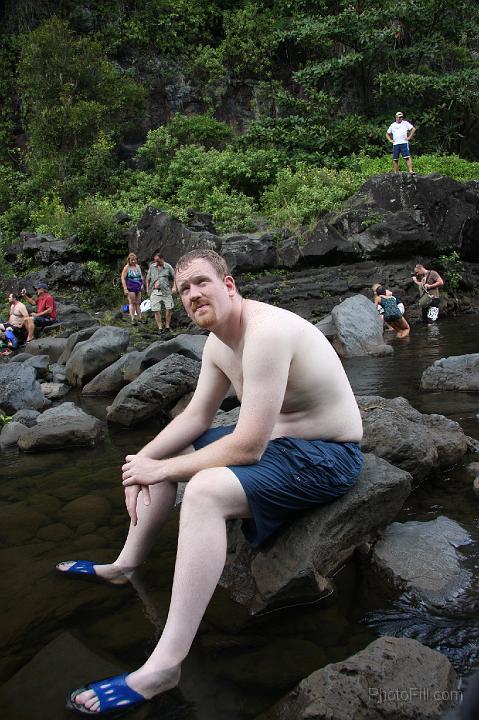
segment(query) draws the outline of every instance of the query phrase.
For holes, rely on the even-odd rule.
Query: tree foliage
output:
[[[371,175],[391,169],[384,132],[399,108],[419,128],[414,140],[415,170],[444,172],[461,180],[477,177],[479,153],[479,5],[468,0],[269,0],[99,0],[93,4],[69,0],[6,0],[0,9],[0,163],[0,228],[5,243],[24,229],[76,234],[85,251],[99,258],[102,243],[112,253],[122,242],[114,214],[121,210],[137,219],[145,206],[152,202],[185,218],[189,207],[210,212],[221,230],[254,228],[259,213],[272,223],[296,225],[311,222],[355,190]],[[134,154],[131,143],[142,144]]]

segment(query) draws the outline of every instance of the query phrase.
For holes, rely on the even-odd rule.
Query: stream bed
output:
[[[110,561],[122,544],[128,524],[120,481],[120,470],[125,454],[136,451],[161,429],[153,422],[129,431],[110,427],[105,443],[97,448],[30,455],[11,450],[2,453],[0,499],[4,521],[0,527],[2,650],[0,670],[3,683],[59,635],[68,630],[94,651],[107,653],[128,670],[137,667],[151,651],[167,613],[176,547],[177,515],[171,517],[147,563],[141,569],[136,587],[110,588],[62,577],[52,569],[57,561],[77,558]],[[478,584],[479,501],[462,466],[422,483],[408,499],[397,520],[431,520],[442,514],[459,522],[471,536],[471,545],[465,548],[466,564],[474,580],[459,606],[436,615],[407,596],[381,587],[361,564],[352,560],[335,578],[337,593],[318,604],[251,619],[218,588],[184,667],[180,689],[184,701],[162,716],[199,720],[250,720],[267,708],[307,675],[328,663],[343,660],[383,634],[412,637],[446,654],[459,674],[466,680],[479,665]],[[394,355],[386,358],[353,358],[343,362],[354,391],[359,395],[404,396],[422,413],[441,413],[460,423],[466,433],[479,440],[479,393],[422,393],[418,387],[422,371],[438,358],[479,351],[479,317],[469,316],[429,326],[414,326],[409,339],[387,339],[394,345]],[[104,418],[105,400],[93,399],[80,402],[85,410]],[[64,720],[64,711],[44,715],[51,720]],[[18,720],[14,706],[2,720]],[[159,717],[152,704],[146,717]]]

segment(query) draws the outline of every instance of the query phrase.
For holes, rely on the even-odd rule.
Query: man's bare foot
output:
[[[148,700],[177,686],[180,678],[181,666],[177,665],[175,667],[154,672],[150,670],[146,670],[146,665],[126,676],[125,681],[129,688]],[[74,704],[83,707],[92,713],[100,712],[100,701],[96,693],[93,689],[87,689],[74,697]]]
[[[114,585],[123,585],[129,583],[129,577],[134,570],[134,568],[128,569],[121,569],[113,563],[111,564],[103,564],[93,565],[94,573],[96,576]],[[65,561],[57,564],[56,569],[61,572],[67,572],[77,561]]]

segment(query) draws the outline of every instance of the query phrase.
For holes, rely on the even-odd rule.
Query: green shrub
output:
[[[361,183],[360,179],[357,175],[346,170],[339,170],[309,167],[305,164],[299,164],[296,170],[285,168],[279,171],[275,184],[265,191],[262,200],[262,209],[274,225],[278,226],[297,227],[302,224],[314,221],[326,212],[339,208],[344,200],[357,190]]]
[[[233,140],[234,135],[231,126],[224,122],[219,121],[208,115],[203,114],[185,115],[176,113],[167,127],[171,136],[177,141],[178,145],[186,145],[195,144],[204,146],[206,148],[213,148],[222,149]]]
[[[64,217],[60,233],[64,237],[77,235],[77,245],[83,256],[94,259],[111,257],[125,252],[126,245],[122,229],[115,220],[116,209],[108,200],[97,197],[87,197],[81,201],[76,209]]]

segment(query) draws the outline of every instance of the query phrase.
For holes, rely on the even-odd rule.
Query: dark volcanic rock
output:
[[[479,249],[476,241],[479,230],[479,190],[475,183],[460,183],[448,177],[435,174],[425,176],[401,174],[394,176],[389,174],[373,177],[354,195],[346,202],[342,210],[329,214],[319,222],[314,230],[305,234],[302,250],[303,261],[313,265],[321,260],[329,264],[366,259],[393,257],[409,257],[417,255],[436,256],[452,248],[459,250],[464,258],[474,262],[479,261]]]
[[[66,379],[73,386],[82,386],[91,380],[106,367],[116,361],[126,350],[129,340],[128,330],[111,326],[102,326],[90,338],[76,344],[66,364]]]
[[[362,416],[364,433],[361,445],[364,452],[373,452],[393,464],[409,472],[417,479],[425,479],[433,470],[449,468],[458,463],[468,451],[468,439],[458,423],[442,415],[434,414],[423,414],[413,408],[405,398],[386,399],[379,396],[358,396],[357,400]]]
[[[105,423],[77,408],[71,403],[64,403],[61,405],[47,410],[37,418],[37,424],[24,430],[18,441],[18,445],[22,450],[31,451],[55,450],[63,448],[93,446],[103,439],[105,431]]]
[[[217,236],[205,231],[193,232],[178,220],[150,205],[145,211],[137,226],[131,229],[128,233],[129,250],[137,255],[139,262],[148,261],[156,250],[160,250],[168,262],[174,266],[179,257],[190,250],[200,247],[207,247],[219,251],[221,242]]]

